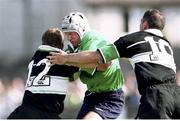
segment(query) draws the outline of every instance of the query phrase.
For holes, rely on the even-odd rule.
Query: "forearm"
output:
[[[66,63],[66,65],[71,66],[75,66],[81,68],[97,68],[98,71],[104,71],[111,66],[112,62],[109,62],[105,64],[93,63],[88,63],[84,64],[76,63]]]
[[[83,63],[85,64],[79,63],[66,62],[66,65],[79,67],[80,68],[96,68],[98,65],[98,63],[85,63],[87,64]]]
[[[68,64],[66,65],[70,64],[68,65],[79,64],[98,64],[102,63],[102,58],[99,52],[95,51],[85,51],[77,53],[74,53],[68,54],[63,51],[60,50],[58,53],[52,52],[51,51],[50,56],[47,56],[47,57],[52,64]],[[91,66],[93,65],[88,65]]]
[[[66,62],[67,64],[70,63],[68,64],[73,63],[78,63],[76,64],[80,63],[83,64],[96,63],[94,64],[100,63],[102,62],[102,58],[100,54],[98,53],[100,52],[94,51],[83,51],[83,52],[68,54],[64,55],[65,59],[66,57]]]

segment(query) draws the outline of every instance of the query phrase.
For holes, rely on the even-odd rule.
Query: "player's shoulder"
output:
[[[146,36],[147,34],[147,33],[143,31],[140,31],[136,32],[130,33],[124,36],[124,37],[128,38],[132,38],[137,37]]]
[[[58,52],[59,50],[60,49],[56,48],[46,45],[40,45],[34,54],[32,59],[35,60],[37,60],[45,58],[49,55],[50,52]]]
[[[39,51],[45,51],[49,52],[56,51],[58,52],[60,49],[47,45],[40,45],[38,48]]]
[[[131,41],[136,40],[137,41],[138,40],[142,40],[146,35],[147,37],[147,33],[143,31],[139,31],[137,32],[129,33],[126,35],[119,38],[121,40],[127,41]]]
[[[60,49],[47,45],[40,45],[37,50],[36,53],[47,54],[49,54],[51,52],[59,52],[60,50]]]

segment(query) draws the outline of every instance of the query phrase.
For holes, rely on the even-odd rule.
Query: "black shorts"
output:
[[[63,111],[64,107],[64,103],[65,95],[51,94],[34,94],[29,91],[26,90],[24,95],[22,104],[12,112],[8,118],[9,119],[58,119],[60,118],[59,115]]]
[[[166,83],[168,84],[164,84],[154,85],[147,88],[146,91],[145,95],[142,95],[140,102],[141,102],[138,112],[137,117],[139,119],[180,119],[180,87],[176,85],[178,84]]]
[[[104,119],[115,119],[121,114],[124,104],[124,91],[123,93],[122,89],[118,89],[117,91],[109,92],[96,93],[92,93],[88,91],[85,94],[85,96],[83,104],[81,108],[77,117],[77,119],[82,119],[88,112],[92,111],[97,113]]]
[[[21,105],[17,108],[9,115],[8,119],[60,119],[59,114],[54,113],[41,110],[31,105],[27,104],[23,104]]]

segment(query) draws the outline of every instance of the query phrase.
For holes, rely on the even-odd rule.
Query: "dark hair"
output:
[[[42,43],[43,45],[47,45],[58,48],[63,49],[64,45],[63,42],[64,36],[62,32],[62,31],[57,28],[51,28],[53,29],[49,29],[43,34],[42,39]]]
[[[155,9],[149,9],[151,10],[147,10],[144,14],[143,19],[143,21],[147,21],[149,25],[149,28],[154,28],[158,29],[163,30],[163,29],[165,25],[165,17],[164,16],[159,10]]]

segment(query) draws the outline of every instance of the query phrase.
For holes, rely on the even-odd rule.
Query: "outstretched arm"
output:
[[[48,56],[48,59],[49,57],[51,63],[54,64],[87,64],[85,65],[90,64],[100,64],[110,62],[110,61],[119,57],[120,57],[118,51],[114,45],[112,44],[110,44],[108,45],[100,48],[96,51],[84,51],[77,53],[72,53],[68,54],[61,50],[57,53],[53,53],[52,51],[51,56]]]
[[[97,68],[98,71],[103,71],[110,67],[112,62],[104,63],[106,64],[100,63],[102,62],[98,60],[101,60],[101,56],[99,59],[99,57],[94,58],[94,53],[96,53],[96,51],[86,51],[78,53],[74,53],[68,54],[63,51],[58,52],[60,53],[56,53],[52,52],[50,57],[49,55],[48,58],[49,58],[51,63],[54,64],[64,64],[72,66],[76,66],[82,68]],[[92,58],[92,54],[93,55],[93,59],[91,60],[87,58]],[[100,55],[97,51],[97,56],[100,56]],[[82,59],[83,61],[80,60]]]
[[[61,52],[57,53],[51,52],[51,56],[48,56],[48,59],[49,57],[51,63],[54,64],[98,64],[102,63],[102,58],[99,52],[97,51],[85,51],[77,53],[72,53],[68,54],[61,50],[59,51]]]
[[[104,71],[111,66],[112,62],[110,62],[103,64],[102,62],[101,64],[95,63],[90,63],[82,64],[78,63],[80,64],[76,63],[71,63],[67,64],[66,62],[66,65],[79,67],[82,68],[97,68],[98,71]]]

